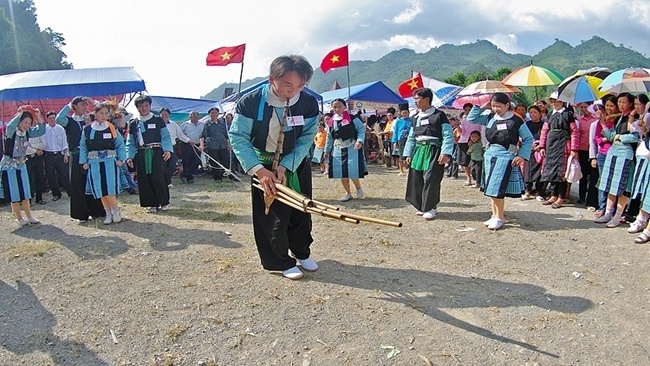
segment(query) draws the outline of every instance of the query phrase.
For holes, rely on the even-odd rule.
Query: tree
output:
[[[460,72],[452,76],[453,77],[445,78],[443,81],[447,83],[459,86],[464,86],[468,85],[468,81],[467,77],[464,73]]]
[[[61,49],[65,44],[65,40],[62,34],[56,32],[49,28],[41,31],[36,19],[36,9],[32,0],[0,0],[0,74],[4,74],[28,71],[41,70],[71,68],[71,64],[66,61],[66,55]]]

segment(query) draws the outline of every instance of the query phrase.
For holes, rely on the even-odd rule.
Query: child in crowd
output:
[[[449,122],[453,130],[453,151],[451,157],[448,161],[447,166],[447,177],[453,179],[458,179],[459,169],[458,160],[458,144],[461,134],[460,126],[460,122],[454,117],[450,117]]]
[[[399,106],[400,110],[400,117],[394,122],[391,142],[393,146],[393,153],[396,153],[399,158],[397,162],[399,170],[399,176],[405,176],[404,169],[405,163],[403,159],[403,153],[407,138],[412,125],[412,121],[410,117],[410,112],[408,108],[408,104],[403,104]]]
[[[326,143],[327,133],[325,128],[326,126],[324,122],[320,122],[318,126],[318,130],[314,138],[314,146],[315,144],[312,160],[312,162],[320,164],[320,175],[328,174],[328,165],[327,161],[323,159],[324,150]]]
[[[470,135],[470,139],[468,142],[468,148],[467,153],[470,157],[470,165],[471,177],[475,180],[474,188],[480,188],[480,183],[482,178],[483,156],[484,151],[483,146],[481,139],[481,135],[480,131],[472,131]]]

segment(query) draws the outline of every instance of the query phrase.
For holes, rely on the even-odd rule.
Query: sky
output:
[[[254,0],[224,1],[192,0],[114,0],[96,3],[85,0],[34,0],[39,25],[63,34],[67,44],[62,48],[75,68],[132,66],[144,80],[149,95],[199,98],[225,82],[238,82],[242,65],[232,64],[222,67],[207,67],[204,62],[208,52],[219,47],[246,44],[243,74],[243,80],[268,75],[268,65],[276,56],[294,53],[304,55],[316,69],[328,51],[349,44],[350,60],[376,60],[392,50],[408,48],[420,53],[446,43],[461,44],[487,39],[506,52],[534,55],[558,39],[576,45],[597,35],[617,45],[622,44],[650,57],[650,0],[613,1],[609,0],[512,0],[507,2],[494,0],[332,0],[321,2],[306,0]]]

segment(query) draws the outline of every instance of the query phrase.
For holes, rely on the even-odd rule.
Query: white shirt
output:
[[[204,127],[204,123],[199,120],[195,126],[191,121],[187,121],[180,125],[181,131],[195,144],[199,144],[200,140],[200,136],[202,132]]]
[[[45,147],[45,151],[52,152],[59,152],[64,151],[64,153],[67,153],[68,147],[68,143],[66,133],[64,128],[58,124],[53,127],[46,123],[46,130],[44,135]]]
[[[183,142],[188,143],[190,142],[190,140],[181,129],[179,125],[173,121],[169,121],[166,125],[170,135],[172,141],[172,145],[175,145],[176,141],[176,139],[178,139]]]
[[[37,150],[45,150],[46,145],[45,144],[44,136],[40,136],[36,137],[30,137],[28,141],[29,141],[29,144],[26,151],[26,155],[31,155],[35,154]]]

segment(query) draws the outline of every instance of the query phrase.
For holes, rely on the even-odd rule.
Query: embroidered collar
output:
[[[153,113],[150,112],[150,113],[144,116],[139,116],[138,119],[139,121],[144,122],[148,121],[149,120],[154,117]]]
[[[274,93],[272,89],[269,84],[268,84],[263,87],[266,89],[266,102],[270,105],[274,107],[282,108],[287,106],[287,101],[282,99]],[[297,102],[300,97],[300,93],[298,93],[290,99],[288,105],[292,106],[297,103]]]
[[[564,112],[566,108],[564,107],[560,108],[562,109],[556,110],[554,109],[552,114],[559,113],[560,113]]]
[[[421,118],[430,116],[431,115],[436,111],[436,107],[432,106],[432,107],[426,110],[420,112],[419,115]]]
[[[495,120],[507,120],[513,117],[514,115],[515,114],[511,111],[508,111],[502,115],[495,114],[494,117]]]
[[[108,128],[108,126],[107,122],[105,122],[101,123],[96,121],[91,124],[91,127],[93,130],[100,131],[104,130]]]

